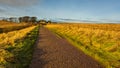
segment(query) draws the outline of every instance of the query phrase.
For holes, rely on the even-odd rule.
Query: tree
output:
[[[30,19],[32,23],[38,22],[37,21],[37,17],[31,17]]]
[[[30,22],[34,23],[37,22],[37,17],[24,16],[25,17],[19,17],[18,21],[19,19],[19,22],[26,22],[26,23]]]
[[[13,17],[10,17],[9,20],[11,22],[13,22]]]
[[[19,18],[19,22],[23,22],[22,19],[24,18],[20,17]]]
[[[49,20],[47,23],[51,24],[52,22]]]
[[[24,22],[28,23],[30,21],[30,17],[28,16],[24,16],[22,20]]]
[[[10,17],[9,20],[11,22],[18,22],[18,18],[14,17]]]

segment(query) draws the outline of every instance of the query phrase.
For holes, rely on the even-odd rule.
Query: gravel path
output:
[[[103,68],[99,63],[90,57],[86,55],[81,51],[77,49],[77,48],[73,46],[67,41],[63,38],[57,37],[54,33],[50,32],[47,28],[41,27],[39,32],[39,36],[38,41],[37,41],[35,46],[33,55],[33,59],[30,65],[30,68]]]

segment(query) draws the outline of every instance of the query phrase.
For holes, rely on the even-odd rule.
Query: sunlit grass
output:
[[[0,36],[0,45],[13,44],[14,44],[14,42],[26,36],[26,34],[35,28],[35,26],[31,26],[33,27],[29,27],[18,31],[13,31],[6,33],[1,33]]]
[[[32,58],[33,46],[35,42],[38,35],[38,26],[32,26],[21,30],[9,32],[7,33],[0,34],[0,40],[1,38],[0,43],[1,43],[0,46],[0,68],[28,68],[29,65]]]
[[[18,30],[28,27],[32,25],[31,23],[14,23],[12,22],[0,21],[0,33],[9,32],[14,30]]]
[[[87,54],[91,56],[100,62],[107,68],[113,68],[120,67],[120,30],[119,32],[120,25],[118,24],[55,24],[51,25],[47,25],[46,27],[50,29],[54,32],[62,36],[63,36],[69,40],[70,42],[83,51]]]

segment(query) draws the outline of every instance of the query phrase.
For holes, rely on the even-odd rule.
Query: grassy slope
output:
[[[21,39],[16,42],[14,46],[10,45],[6,45],[3,49],[0,49],[0,56],[1,54],[0,58],[0,62],[1,60],[0,64],[0,68],[28,68],[30,62],[32,58],[33,46],[35,42],[38,35],[38,31],[39,27],[37,27],[29,33],[27,35],[24,39]]]

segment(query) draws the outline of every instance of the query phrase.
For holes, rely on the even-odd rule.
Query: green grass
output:
[[[15,41],[17,42],[13,45],[15,46],[11,45],[1,46],[0,51],[0,68],[28,68],[32,58],[33,49],[33,45],[34,45],[38,35],[38,31],[39,27],[37,27],[29,33],[27,35],[25,38]]]

